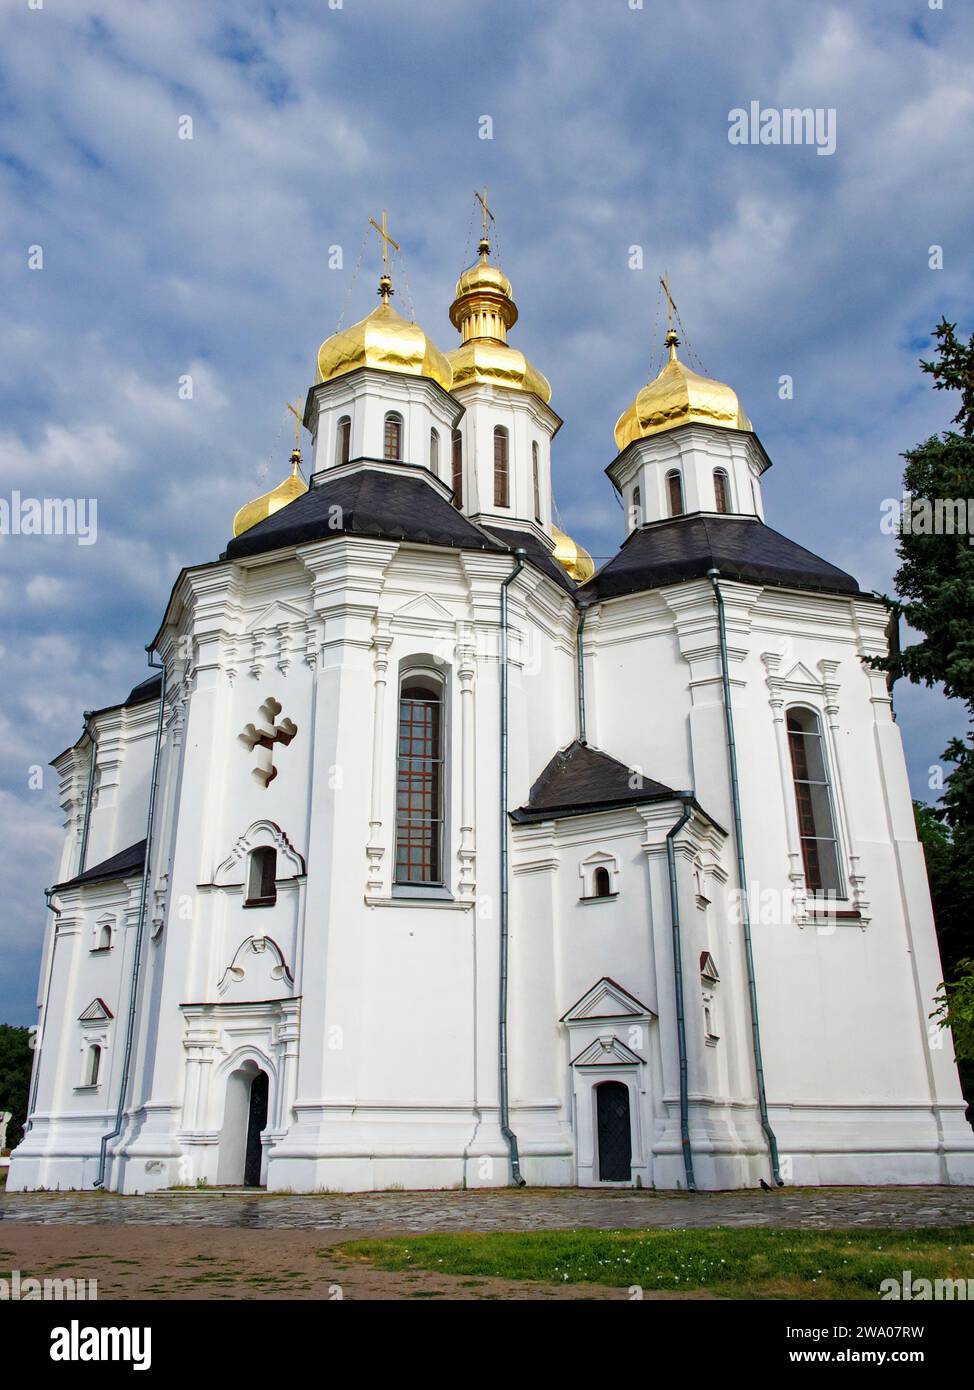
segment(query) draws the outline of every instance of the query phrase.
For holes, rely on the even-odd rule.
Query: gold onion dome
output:
[[[620,453],[634,440],[651,436],[690,422],[709,424],[732,429],[752,431],[752,424],[742,409],[737,394],[729,385],[698,374],[685,365],[677,356],[678,337],[671,328],[665,339],[669,352],[669,359],[656,378],[639,392],[631,406],[620,415],[615,427],[615,442]]]
[[[431,378],[448,392],[453,384],[453,375],[448,358],[434,345],[420,326],[402,317],[387,300],[392,287],[384,275],[380,288],[384,301],[361,321],[325,340],[318,349],[316,383],[326,382],[363,367]]]
[[[555,543],[553,557],[577,584],[583,584],[595,574],[595,564],[590,554],[567,534],[552,524],[551,531]]]
[[[552,394],[550,383],[527,359],[523,353],[507,344],[506,333],[518,319],[518,311],[512,296],[511,282],[500,268],[488,260],[489,242],[484,238],[480,243],[478,261],[462,273],[456,284],[455,297],[450,309],[451,322],[461,332],[462,344],[447,355],[452,368],[454,390],[473,384],[484,384],[531,393],[547,404]]]
[[[238,536],[269,516],[275,513],[306,492],[309,488],[299,474],[299,467],[301,460],[300,450],[296,448],[291,453],[291,475],[272,490],[248,502],[236,512],[233,522],[233,536]]]

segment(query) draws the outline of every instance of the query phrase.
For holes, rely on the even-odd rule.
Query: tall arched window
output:
[[[349,461],[350,451],[351,418],[343,415],[338,421],[337,426],[336,449],[336,465],[344,465]]]
[[[454,429],[452,433],[452,448],[451,459],[453,498],[454,506],[460,509],[463,504],[462,435],[460,429]]]
[[[277,850],[270,846],[262,846],[251,851],[249,859],[248,891],[245,906],[249,907],[273,905],[276,901]]]
[[[684,514],[684,502],[682,480],[679,470],[673,470],[666,474],[666,486],[669,515],[674,517]]]
[[[802,707],[794,707],[787,710],[786,723],[795,789],[799,831],[807,888],[810,893],[839,895],[841,887],[838,847],[826,755],[819,716],[812,710]]]
[[[718,513],[727,514],[730,510],[730,501],[729,478],[727,472],[723,469],[714,470],[713,477],[716,509]]]
[[[438,475],[439,461],[439,433],[435,428],[431,428],[430,435],[429,458],[429,467],[432,472]]]
[[[399,413],[390,412],[385,415],[384,430],[384,456],[385,460],[401,461],[402,453],[403,420]]]
[[[539,448],[538,444],[535,440],[532,444],[532,471],[534,514],[535,520],[540,523],[542,521],[540,479],[540,471]]]
[[[497,426],[494,431],[494,505],[506,507],[510,506],[509,497],[509,445],[508,432],[505,427]]]
[[[595,869],[593,877],[593,896],[597,898],[611,897],[611,885],[610,876],[607,868],[600,866]]]
[[[112,945],[112,929],[111,924],[106,922],[100,926],[98,935],[97,950],[106,951],[110,949]]]
[[[102,1050],[100,1044],[90,1044],[87,1053],[84,1084],[93,1087],[98,1086],[100,1073]]]
[[[432,671],[409,671],[402,677],[400,686],[397,776],[396,883],[403,885],[440,885],[443,878],[444,725],[443,716],[444,688],[442,679]]]
[[[632,508],[632,526],[635,527],[641,526],[642,522],[641,488],[638,484],[633,488],[631,510]]]

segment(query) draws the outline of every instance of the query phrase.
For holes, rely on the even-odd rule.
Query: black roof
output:
[[[635,593],[705,576],[712,567],[718,569],[722,578],[792,588],[857,595],[861,592],[854,578],[752,517],[689,515],[649,525],[633,532],[617,554],[580,589],[580,594],[595,600]]]
[[[223,556],[231,560],[346,534],[410,541],[458,549],[501,550],[500,544],[468,520],[425,478],[405,471],[365,467],[332,479],[325,475],[304,494],[229,542]]]
[[[143,839],[62,884],[55,885],[51,891],[77,887],[85,884],[118,878],[128,877],[143,870],[145,862],[146,840]]]
[[[157,672],[133,687],[123,705],[125,709],[158,699],[161,694],[162,677],[161,672]]]
[[[484,525],[483,529],[509,548],[523,548],[526,552],[527,561],[557,583],[560,587],[573,594],[577,592],[577,587],[563,568],[553,557],[552,553],[532,532]]]
[[[518,823],[554,819],[588,812],[675,798],[679,795],[666,785],[643,776],[638,777],[639,786],[633,787],[634,770],[611,756],[576,740],[554,756],[532,786],[527,803],[511,813],[512,820]]]

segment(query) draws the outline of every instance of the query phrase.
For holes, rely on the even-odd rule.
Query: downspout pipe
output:
[[[509,856],[508,777],[509,698],[508,681],[508,592],[511,585],[524,568],[526,550],[519,548],[514,550],[515,566],[501,585],[500,596],[500,794],[499,798],[500,944],[499,983],[499,1077],[500,1129],[509,1149],[512,1181],[516,1186],[525,1186],[525,1180],[521,1174],[517,1138],[510,1126],[509,1099],[508,1006],[509,962]]]
[[[48,963],[48,967],[42,1007],[41,1019],[35,1038],[35,1045],[26,1120],[24,1130],[25,1135],[32,1127],[32,1119],[36,1101],[36,1096],[40,1073],[41,1059],[53,977],[54,961],[58,936],[58,925],[62,910],[52,903],[53,889],[45,889],[46,904],[49,911],[53,912],[55,920],[53,926]]]
[[[724,716],[731,785],[731,794],[744,945],[751,1025],[752,1043],[761,1127],[768,1145],[773,1180],[778,1186],[782,1186],[777,1141],[770,1123],[767,1104],[749,909],[748,888],[742,825],[737,757],[730,686],[724,602],[719,583],[719,569],[713,568],[707,572],[716,599]]]
[[[583,745],[587,743],[586,726],[585,679],[584,664],[584,653],[583,640],[586,617],[589,606],[588,602],[579,601],[577,605],[578,609],[578,618],[576,642],[577,684],[578,723],[578,740]]]
[[[85,870],[89,835],[98,748],[98,743],[91,724],[92,711],[84,711],[84,731],[88,738],[90,746],[90,756],[78,867],[77,871],[80,875]]]
[[[148,666],[162,671],[157,724],[150,781],[146,828],[146,848],[133,953],[122,1069],[118,1095],[118,1102],[113,1129],[101,1138],[98,1172],[93,1185],[97,1188],[104,1188],[109,1143],[121,1134],[131,1065],[135,1024],[137,988],[147,904],[148,887],[150,878],[152,842],[157,780],[166,697],[166,669],[164,663],[154,663],[151,658],[151,648],[147,648]]]
[[[666,835],[666,847],[671,913],[679,1071],[680,1123],[681,1147],[687,1191],[696,1191],[689,1127],[689,1092],[681,933],[675,851],[675,839],[693,816],[693,793],[684,792],[677,795],[683,804],[683,814]]]

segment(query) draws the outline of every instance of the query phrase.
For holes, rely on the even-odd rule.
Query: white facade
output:
[[[105,1185],[132,1192],[258,1180],[272,1190],[498,1186],[512,1181],[510,1146],[500,1128],[500,591],[516,560],[506,549],[477,549],[323,530],[321,538],[185,571],[178,578],[154,648],[166,671],[147,882],[139,868],[94,882],[70,882],[145,837],[159,700],[99,712],[93,802],[86,801],[92,743],[85,737],[54,764],[62,775],[65,837],[39,987],[40,1040],[29,1128],[10,1168],[10,1189],[89,1187],[98,1179],[104,1137],[113,1130],[125,1072],[120,1133],[105,1144]],[[509,841],[509,1121],[529,1184],[687,1186],[668,837],[689,806],[687,824],[672,838],[685,1032],[687,1132],[696,1186],[751,1186],[770,1177],[769,1145],[759,1119],[714,592],[706,576],[596,601],[587,609],[582,649],[588,745],[682,794],[503,823]],[[949,1041],[928,1028],[931,1000],[941,977],[922,854],[916,839],[899,732],[883,677],[862,657],[884,651],[885,611],[869,598],[723,581],[757,998],[770,1123],[787,1183],[953,1183],[974,1181],[974,1136],[965,1118]],[[498,526],[519,524],[551,544],[550,444],[559,420],[535,395],[485,386],[454,394],[423,378],[365,368],[319,386],[308,395],[317,476],[354,471],[356,459],[383,457],[383,421],[394,410],[405,422],[403,464],[429,470],[430,430],[443,434],[429,484],[439,504],[450,486],[450,433],[464,433],[464,513]],[[534,781],[579,736],[578,607],[571,591],[530,560],[509,587],[508,812],[528,804]],[[402,680],[431,672],[441,683],[444,752],[442,883],[418,892],[396,882],[398,707]],[[686,513],[715,511],[706,487],[714,466],[727,467],[734,512],[760,518],[764,456],[753,436],[691,425],[630,445],[611,472],[627,504],[642,489],[643,521],[666,516],[662,478],[683,469]],[[826,906],[807,891],[784,716],[796,704],[820,717],[838,840],[842,891]],[[494,427],[510,430],[512,504],[498,509],[491,493]],[[628,1171],[609,1170],[609,1095],[628,1130]],[[336,456],[338,419],[351,417],[350,464]],[[533,499],[532,444],[540,445],[540,520]],[[273,888],[258,883],[262,852],[270,852]],[[259,729],[295,728],[268,749]]]

